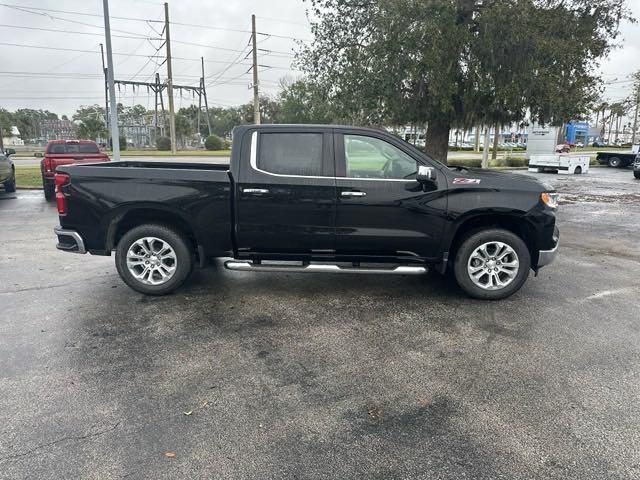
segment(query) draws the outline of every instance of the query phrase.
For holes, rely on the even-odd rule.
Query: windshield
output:
[[[95,154],[100,153],[98,148],[96,144],[65,144],[59,143],[57,144],[53,144],[48,147],[47,153],[54,154],[75,154],[79,153],[90,154]]]

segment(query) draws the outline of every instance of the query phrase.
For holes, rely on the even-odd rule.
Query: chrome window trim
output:
[[[398,182],[409,182],[413,180],[418,181],[415,179],[383,179],[371,178],[349,177],[323,176],[310,176],[272,173],[261,169],[257,166],[257,141],[258,131],[253,131],[251,141],[250,164],[253,170],[264,174],[278,177],[289,178],[331,179],[338,180],[348,180],[371,181]]]

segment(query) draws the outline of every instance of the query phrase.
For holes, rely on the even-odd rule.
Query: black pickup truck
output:
[[[442,273],[452,270],[460,287],[472,297],[499,300],[517,291],[533,271],[554,260],[560,238],[555,222],[557,195],[552,188],[526,175],[445,166],[385,131],[355,127],[294,125],[248,125],[234,128],[230,165],[123,161],[58,167],[55,178],[60,227],[55,229],[59,250],[109,256],[115,249],[115,263],[120,276],[132,289],[155,296],[178,289],[195,265],[206,266],[214,257],[234,257],[224,263],[230,270],[349,273],[424,274],[429,266]]]

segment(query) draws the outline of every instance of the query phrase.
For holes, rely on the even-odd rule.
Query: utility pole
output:
[[[109,86],[108,77],[108,71],[105,65],[104,52],[103,43],[100,44],[102,66],[105,79],[105,124],[109,130],[109,109],[108,90]]]
[[[118,162],[120,159],[119,133],[117,115],[117,107],[115,95],[115,88],[111,38],[108,0],[103,0],[103,10],[105,29],[105,35],[107,55],[108,82],[110,102],[111,104],[111,113],[110,117],[111,123],[111,137],[113,160]]]
[[[258,126],[260,123],[259,93],[258,86],[258,75],[257,52],[256,25],[255,15],[252,15],[252,43],[253,75],[253,81],[254,103],[254,123]]]
[[[172,66],[171,59],[170,34],[169,12],[168,3],[164,2],[165,16],[166,47],[167,65],[167,72],[168,76],[167,83],[167,93],[169,105],[169,123],[170,131],[171,151],[174,156],[177,152],[176,147],[175,116],[173,94]]]
[[[205,82],[204,65],[204,58],[201,56],[202,75],[201,82],[201,87],[200,98],[204,97],[205,109],[205,113],[207,122],[208,130],[209,137],[212,133],[211,128],[211,124],[209,116]]]

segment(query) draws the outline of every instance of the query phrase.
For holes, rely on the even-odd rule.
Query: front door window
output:
[[[398,179],[403,180],[416,178],[417,166],[416,161],[408,155],[386,141],[371,137],[359,135],[344,135],[345,160],[346,164],[346,177],[351,178],[382,179]]]

